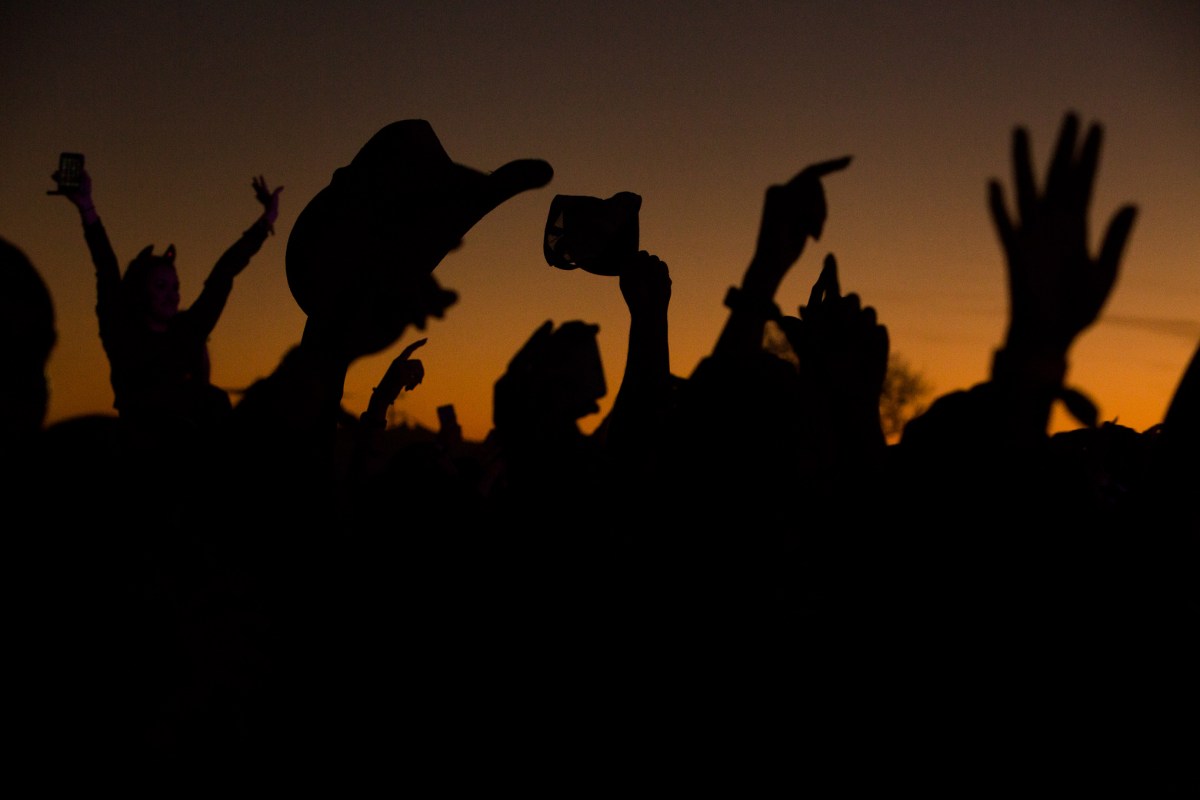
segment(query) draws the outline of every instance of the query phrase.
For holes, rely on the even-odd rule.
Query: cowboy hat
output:
[[[429,287],[432,271],[478,221],[502,203],[520,193],[546,185],[554,174],[548,162],[536,159],[514,160],[488,173],[452,161],[427,120],[411,119],[391,123],[372,136],[348,165],[335,170],[331,183],[315,195],[300,213],[290,233],[285,256],[289,289],[308,317],[341,314],[370,294],[372,307],[386,306],[392,298],[413,309],[413,293]],[[440,317],[447,299],[444,293],[432,292],[425,313]]]

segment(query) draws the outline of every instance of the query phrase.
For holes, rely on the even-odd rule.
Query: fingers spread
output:
[[[1089,128],[1075,172],[1074,190],[1076,194],[1075,199],[1082,209],[1086,210],[1089,204],[1094,182],[1102,139],[1102,128],[1096,124],[1092,124]]]
[[[1137,215],[1138,207],[1130,205],[1122,208],[1118,211],[1110,223],[1106,232],[1097,261],[1097,267],[1109,287],[1115,282],[1120,261],[1129,235]]]
[[[1014,232],[1014,227],[1006,208],[1003,190],[998,180],[991,180],[988,187],[988,201],[995,226],[1005,252],[1011,252]]]
[[[1013,141],[1013,160],[1017,210],[1020,219],[1030,219],[1035,212],[1037,201],[1035,181],[1031,156],[1028,132],[1024,128],[1019,128],[1014,132]]]
[[[1079,119],[1074,113],[1068,113],[1064,120],[1048,172],[1045,192],[1046,196],[1059,197],[1069,194],[1073,168],[1075,148],[1079,125]]]

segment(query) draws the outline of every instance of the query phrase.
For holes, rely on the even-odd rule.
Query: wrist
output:
[[[782,316],[778,305],[771,300],[772,295],[732,286],[731,285],[724,299],[724,304],[733,311],[756,315],[768,319],[778,319]]]
[[[1025,319],[1013,318],[1005,337],[1004,349],[1010,352],[1041,357],[1055,357],[1065,359],[1067,353],[1070,349],[1077,334],[1070,334],[1056,326],[1046,323],[1035,323]]]
[[[742,289],[773,298],[778,290],[787,269],[779,267],[780,259],[766,258],[762,254],[756,253],[746,270],[742,280]]]
[[[244,233],[244,235],[251,234],[255,234],[262,235],[264,238],[273,231],[273,225],[267,220],[265,216],[260,216]]]
[[[369,406],[367,411],[360,415],[359,422],[365,427],[371,429],[383,429],[387,427],[387,423],[386,414],[387,408],[377,409]]]
[[[1046,389],[1056,390],[1063,385],[1067,369],[1067,363],[1065,355],[1053,349],[1037,350],[1008,346],[995,352],[991,372],[993,381]]]
[[[385,380],[372,389],[372,394],[369,402],[369,406],[389,408],[396,400],[400,392],[400,387],[392,386]]]

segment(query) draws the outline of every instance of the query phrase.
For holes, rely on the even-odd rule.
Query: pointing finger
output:
[[[414,351],[423,346],[427,341],[427,337],[415,341],[408,345],[401,353],[399,357],[401,360],[408,359]]]
[[[844,170],[850,163],[853,157],[849,156],[839,158],[816,163],[809,166],[802,170],[796,179],[805,178],[819,178],[837,171]]]

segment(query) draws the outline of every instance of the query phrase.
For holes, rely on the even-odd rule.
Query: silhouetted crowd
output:
[[[3,413],[16,725],[24,759],[51,772],[170,770],[188,776],[230,765],[294,773],[322,764],[410,776],[476,776],[489,785],[599,786],[647,772],[664,788],[769,775],[789,792],[909,789],[940,794],[1196,796],[1200,597],[1197,591],[1200,349],[1187,366],[1162,422],[1143,432],[1100,419],[1091,399],[1066,383],[1071,346],[1097,319],[1112,290],[1137,209],[1115,212],[1094,256],[1086,235],[1102,130],[1067,113],[1044,178],[1034,174],[1027,132],[1013,131],[1011,190],[992,180],[988,203],[1008,270],[1010,323],[987,382],[939,396],[889,444],[879,416],[890,342],[875,309],[841,288],[833,253],[795,315],[777,306],[777,290],[827,220],[824,181],[850,165],[850,157],[815,163],[767,190],[756,245],[742,279],[722,298],[729,315],[712,350],[686,378],[670,372],[667,317],[673,282],[665,262],[639,246],[637,195],[554,198],[544,234],[548,264],[618,288],[629,310],[628,357],[611,410],[590,435],[579,427],[608,392],[593,325],[579,319],[539,326],[494,383],[493,428],[483,441],[465,440],[449,405],[437,430],[399,440],[388,428],[388,407],[425,377],[415,340],[388,366],[364,410],[343,406],[343,381],[355,360],[384,351],[448,312],[458,298],[433,273],[475,223],[508,199],[552,182],[549,163],[523,158],[486,173],[453,162],[423,119],[386,125],[302,208],[286,243],[287,282],[307,322],[276,368],[235,398],[212,383],[208,346],[235,281],[274,232],[282,189],[252,180],[262,212],[215,264],[194,304],[181,310],[174,249],[144,248],[122,271],[94,202],[90,175],[56,189],[78,210],[96,276],[98,331],[110,364],[115,412],[47,423],[46,366],[57,340],[52,295],[20,247],[2,241]],[[1049,435],[1054,404],[1064,403],[1080,427]]]

